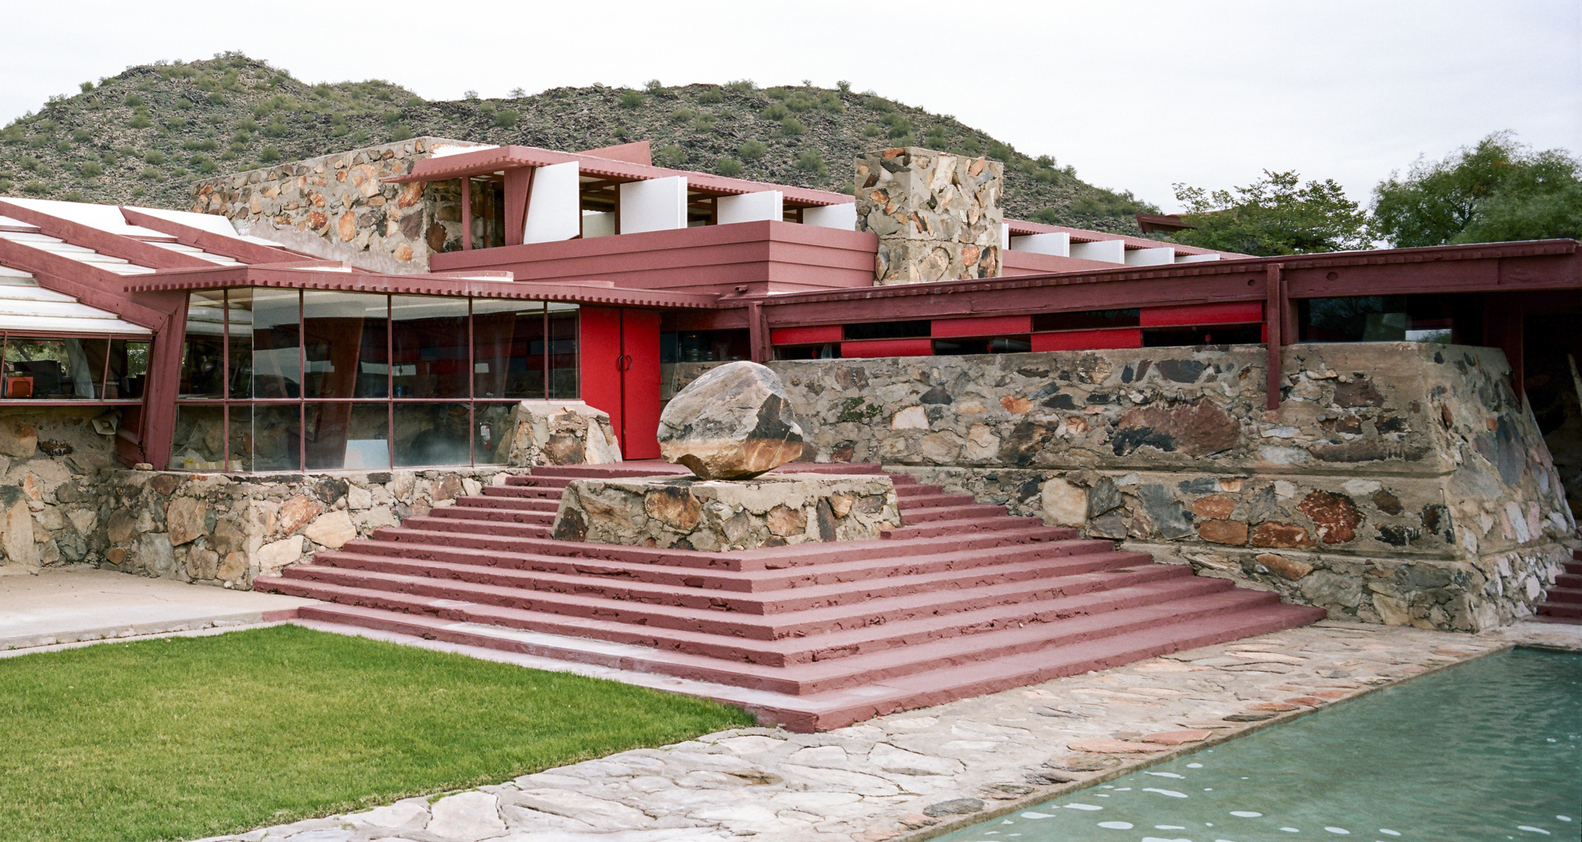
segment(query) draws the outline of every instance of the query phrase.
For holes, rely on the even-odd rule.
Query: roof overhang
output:
[[[169,271],[131,279],[125,288],[132,292],[215,290],[229,288],[258,287],[406,295],[419,295],[551,301],[591,305],[675,309],[695,309],[719,307],[718,295],[617,288],[605,281],[540,283],[514,281],[508,273],[479,272],[409,275],[386,275],[353,271],[341,264],[326,261],[315,263],[253,265],[213,269]]]
[[[826,191],[738,179],[697,172],[664,168],[584,154],[569,153],[524,146],[497,146],[424,159],[415,163],[409,174],[382,179],[387,183],[430,182],[489,174],[505,170],[577,162],[582,174],[614,181],[634,181],[681,176],[686,177],[689,190],[711,195],[736,195],[779,190],[787,206],[830,206],[855,202],[854,196]]]

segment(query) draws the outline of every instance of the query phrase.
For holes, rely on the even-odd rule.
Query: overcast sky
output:
[[[51,95],[76,93],[79,84],[160,59],[196,60],[230,49],[267,61],[309,83],[383,77],[430,99],[457,99],[468,89],[499,98],[518,85],[530,92],[568,85],[638,86],[654,77],[669,85],[749,78],[762,85],[848,80],[853,86],[957,118],[1032,155],[1049,154],[1084,179],[1177,210],[1173,182],[1220,189],[1250,183],[1266,168],[1337,180],[1364,206],[1374,184],[1423,155],[1436,160],[1495,131],[1510,130],[1531,147],[1582,151],[1582,3],[1577,0],[1262,0],[975,2],[824,2],[503,2],[386,0],[369,3],[76,2],[8,4],[6,49],[0,52],[0,125],[37,108]]]

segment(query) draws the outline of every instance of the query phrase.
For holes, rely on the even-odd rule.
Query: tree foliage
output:
[[[1363,248],[1367,243],[1367,217],[1334,180],[1309,181],[1303,186],[1296,171],[1272,172],[1265,169],[1263,178],[1245,187],[1211,191],[1175,183],[1176,198],[1187,206],[1181,218],[1197,227],[1172,234],[1172,241],[1187,245],[1260,256],[1283,255]]]
[[[1397,247],[1558,238],[1582,238],[1582,163],[1560,149],[1533,153],[1506,132],[1491,135],[1470,148],[1464,148],[1435,163],[1416,162],[1405,178],[1398,179],[1394,174],[1375,188],[1373,206],[1376,231]]]

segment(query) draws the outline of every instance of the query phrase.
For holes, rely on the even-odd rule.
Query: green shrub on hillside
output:
[[[629,109],[634,109],[643,105],[646,100],[643,94],[639,91],[631,89],[626,89],[619,95],[618,102],[621,107]]]
[[[749,140],[741,145],[738,150],[739,157],[745,161],[756,161],[762,158],[767,151],[767,145],[757,140]]]
[[[715,170],[717,174],[728,177],[735,177],[740,176],[743,170],[743,163],[731,157],[721,157],[716,161]]]

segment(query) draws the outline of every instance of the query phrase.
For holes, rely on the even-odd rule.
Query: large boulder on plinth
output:
[[[701,480],[739,480],[752,478],[801,457],[804,447],[802,430],[794,419],[785,386],[771,369],[756,363],[737,361],[711,369],[676,394],[661,413],[657,437],[663,459],[686,466]]]

